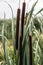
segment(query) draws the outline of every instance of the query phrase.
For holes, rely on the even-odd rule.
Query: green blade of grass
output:
[[[38,0],[33,4],[31,11],[30,12],[29,18],[27,18],[26,28],[27,30],[27,27],[29,23],[29,22],[31,19],[34,9],[38,1]]]
[[[35,16],[39,14],[39,13],[43,11],[43,7],[42,9],[38,11],[35,15]]]

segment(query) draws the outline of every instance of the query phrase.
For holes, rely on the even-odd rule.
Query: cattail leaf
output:
[[[25,36],[25,39],[23,45],[23,49],[22,50],[24,55],[24,53],[27,41]]]
[[[5,30],[5,22],[3,20],[2,32],[2,40],[4,52],[5,64],[11,65],[10,64],[8,54],[6,46],[6,39],[4,38]]]
[[[34,8],[36,5],[38,1],[38,0],[33,4],[31,11],[30,9],[30,14],[28,18],[27,17],[26,29],[27,29],[29,22],[30,21],[33,14]]]
[[[32,14],[33,14],[34,8],[36,5],[38,1],[38,0],[33,4],[30,15],[30,19]]]
[[[27,57],[25,53],[25,59],[24,57],[25,64],[22,65],[27,65]]]
[[[42,9],[38,11],[35,15],[35,16],[39,14],[39,13],[43,11],[43,7]]]
[[[6,47],[5,38],[3,41],[3,46],[4,52],[4,56],[6,64],[10,65],[8,54]]]

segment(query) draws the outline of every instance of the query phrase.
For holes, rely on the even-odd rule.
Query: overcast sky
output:
[[[4,11],[6,14],[6,18],[11,18],[12,16],[11,10],[9,6],[5,3],[2,1],[7,1],[12,7],[14,15],[15,18],[17,14],[17,10],[19,6],[19,0],[0,0],[0,19],[3,18],[4,18]],[[29,0],[25,0],[26,2],[26,12],[28,12],[31,8],[33,4],[36,0],[31,0],[29,3]],[[38,2],[35,8],[34,14],[35,13],[42,8],[43,8],[43,0],[38,0]],[[23,0],[20,0],[20,7],[22,10],[22,6]]]

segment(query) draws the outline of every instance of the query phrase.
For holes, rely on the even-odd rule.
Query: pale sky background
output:
[[[6,14],[6,18],[11,18],[12,16],[11,10],[7,4],[2,1],[7,1],[12,7],[14,15],[15,18],[17,15],[17,10],[19,6],[19,0],[0,0],[0,19],[4,18],[4,10]],[[36,0],[31,0],[29,3],[29,0],[25,0],[26,2],[26,11],[27,13],[30,9],[31,11],[31,8],[33,4]],[[35,13],[41,9],[42,7],[43,9],[43,0],[38,0],[38,2],[35,8],[34,14]],[[20,7],[22,10],[22,6],[23,0],[20,0]]]

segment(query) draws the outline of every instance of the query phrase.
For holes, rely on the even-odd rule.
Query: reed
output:
[[[32,65],[38,65],[40,62],[40,54],[39,50],[40,52],[39,39],[39,30],[38,32],[36,28],[35,27],[33,19],[34,20],[33,14],[34,10],[34,9],[37,3],[37,1],[36,1],[29,13],[26,19],[26,26],[24,26],[24,22],[25,10],[26,3],[24,1],[22,9],[21,23],[21,31],[20,40],[18,39],[19,35],[19,25],[20,21],[19,23],[20,19],[20,8],[18,8],[17,13],[16,27],[16,50],[17,48],[16,52],[17,51],[16,55],[17,53],[16,57],[12,58],[14,59],[10,58],[9,60],[9,57],[5,43],[4,39],[5,37],[5,41],[7,39],[4,35],[5,30],[5,26],[3,21],[2,32],[2,36],[0,33],[0,35],[2,38],[3,45],[4,53],[5,57],[4,55],[5,60],[5,64],[4,65],[29,65],[29,63],[31,64],[30,65],[34,64]],[[40,11],[35,14],[35,16],[40,13],[43,9],[40,10]],[[34,36],[35,40],[34,41],[32,40],[33,36]],[[27,34],[30,34],[32,31],[32,35],[27,36],[29,35]],[[18,41],[21,41],[19,42],[20,44],[20,46],[19,46]],[[32,51],[33,53],[34,56],[32,56]],[[14,63],[13,61],[17,61],[17,63],[16,62]],[[34,59],[34,62],[31,61]],[[32,26],[31,25],[31,23],[33,23]],[[13,35],[13,31],[12,29],[12,33]],[[12,36],[13,42],[14,40]],[[41,21],[39,18],[40,22],[41,22]],[[30,29],[31,27],[32,29],[30,30]],[[30,33],[29,33],[29,29],[30,31]],[[19,47],[19,51],[18,48],[18,46]],[[14,55],[15,57],[15,52]],[[17,56],[17,60],[16,59]],[[20,3],[19,4],[20,6]],[[12,26],[13,26],[13,25],[12,24]],[[12,28],[13,30],[13,27]],[[24,35],[23,36],[23,34],[24,34]],[[34,34],[35,35],[33,35],[33,34]],[[32,45],[32,43],[33,43],[33,44]],[[28,45],[29,45],[29,46],[28,47]],[[13,49],[14,49],[14,48],[13,47]],[[31,62],[29,62],[29,61],[30,61]],[[7,61],[7,64],[6,63]]]

